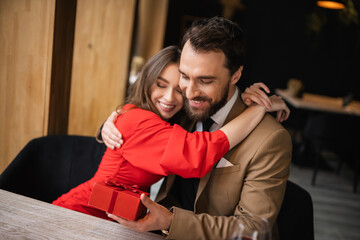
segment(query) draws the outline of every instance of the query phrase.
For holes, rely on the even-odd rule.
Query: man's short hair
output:
[[[182,48],[188,40],[193,48],[197,52],[222,51],[226,58],[225,67],[229,69],[231,76],[238,70],[240,66],[244,65],[245,57],[245,35],[243,31],[236,23],[221,17],[214,17],[209,19],[203,19],[194,21],[189,29],[185,33],[182,40]]]

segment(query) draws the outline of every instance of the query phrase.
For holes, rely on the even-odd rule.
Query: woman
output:
[[[95,182],[102,182],[111,178],[118,182],[129,185],[138,185],[142,191],[148,191],[152,184],[169,174],[175,174],[186,178],[195,177],[200,178],[210,171],[212,167],[227,151],[245,138],[260,122],[266,111],[265,107],[258,105],[251,106],[239,116],[219,130],[211,133],[207,132],[199,132],[189,133],[179,126],[171,123],[180,121],[183,104],[183,96],[178,84],[180,77],[178,69],[180,56],[180,50],[176,47],[172,46],[164,49],[150,59],[143,69],[138,79],[132,88],[126,105],[122,108],[121,113],[117,119],[116,126],[123,135],[124,143],[121,148],[115,150],[108,148],[104,155],[97,172],[93,178],[73,189],[56,200],[53,204],[103,218],[109,219],[103,211],[87,206]],[[288,109],[282,100],[276,97],[271,97],[272,103],[271,111],[285,111],[284,120],[288,115]]]

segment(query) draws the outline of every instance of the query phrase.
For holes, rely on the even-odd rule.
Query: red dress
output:
[[[120,115],[115,124],[121,133],[124,143],[120,149],[113,149],[107,148],[98,169],[93,178],[82,184],[74,188],[54,201],[53,204],[92,215],[103,218],[109,219],[103,211],[88,206],[88,202],[95,182],[102,182],[107,180],[113,178],[122,183],[132,185],[138,185],[142,191],[149,191],[150,186],[158,181],[164,176],[171,174],[175,174],[185,178],[200,178],[210,171],[212,167],[229,149],[229,143],[225,134],[220,130],[213,132],[197,132],[189,133],[178,125],[171,125],[163,120],[155,113],[137,108],[133,105],[128,104],[124,106],[125,112]]]

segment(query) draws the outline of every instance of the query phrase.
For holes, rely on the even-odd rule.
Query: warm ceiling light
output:
[[[317,5],[320,7],[332,9],[344,9],[345,7],[345,5],[343,3],[335,1],[317,1]]]

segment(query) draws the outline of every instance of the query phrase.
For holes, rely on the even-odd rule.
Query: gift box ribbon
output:
[[[118,194],[118,191],[130,191],[141,195],[143,193],[149,196],[149,193],[141,191],[138,185],[129,185],[122,183],[121,183],[116,180],[112,178],[111,178],[106,181],[105,182],[106,185],[117,188],[117,191],[113,191],[113,193],[110,202],[108,212],[112,213],[114,209],[115,204]]]
[[[107,185],[119,188],[120,191],[128,190],[129,191],[140,194],[144,193],[146,193],[140,190],[138,185],[130,185],[130,186],[126,184],[122,183],[119,182],[114,179],[110,178],[109,180],[105,181],[105,182]]]

